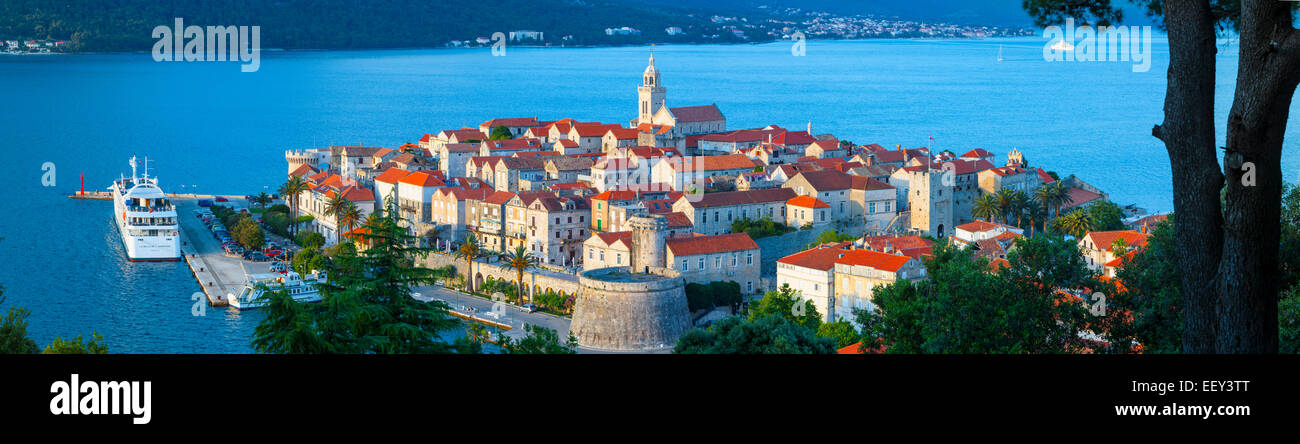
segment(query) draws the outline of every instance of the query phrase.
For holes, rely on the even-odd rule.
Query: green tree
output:
[[[503,335],[499,335],[498,345],[503,349],[505,354],[576,354],[577,338],[570,332],[562,343],[556,330],[530,324],[526,324],[524,328],[527,334],[524,338],[517,340],[512,339]]]
[[[846,320],[841,320],[833,322],[827,322],[820,325],[817,330],[816,335],[819,337],[835,339],[837,349],[851,345],[860,341],[861,337],[860,333],[856,330],[850,322]]]
[[[753,319],[748,319],[736,316],[727,317],[715,323],[706,329],[692,329],[680,336],[674,348],[674,353],[683,354],[836,354],[835,339],[818,337],[812,329],[775,314],[769,314]]]
[[[249,217],[241,217],[236,224],[231,230],[232,235],[241,246],[248,249],[256,250],[261,248],[265,242],[265,236],[261,227]]]
[[[499,125],[492,128],[489,136],[489,140],[505,140],[513,138],[509,128],[503,125]]]
[[[992,194],[982,194],[973,202],[972,211],[972,215],[978,219],[991,222],[1000,215],[1000,210],[996,201]]]
[[[1171,165],[1175,212],[1182,222],[1176,225],[1184,312],[1183,348],[1188,353],[1265,353],[1278,351],[1278,281],[1275,277],[1282,228],[1279,222],[1282,182],[1281,159],[1290,106],[1300,78],[1293,73],[1300,71],[1300,33],[1294,28],[1296,3],[1265,0],[1138,0],[1166,30],[1170,47],[1163,122],[1152,128],[1152,135],[1165,143]],[[1106,24],[1123,16],[1108,0],[1026,0],[1024,7],[1040,26],[1058,23],[1067,17]],[[1233,101],[1227,119],[1225,143],[1216,142],[1215,104],[1217,64],[1217,33],[1233,32],[1238,38],[1237,74]]]
[[[873,296],[878,311],[857,310],[858,323],[864,326],[864,341],[869,347],[884,346],[888,353],[1057,353],[1078,351],[1080,347],[1079,333],[1085,324],[1086,314],[1073,297],[1058,293],[1058,289],[1089,283],[1089,273],[1073,243],[1053,236],[1038,236],[1031,239],[1018,239],[1008,254],[1009,266],[990,274],[987,260],[975,257],[972,251],[941,244],[936,246],[930,259],[925,261],[930,279],[917,282],[902,280],[877,288]]]
[[[782,285],[778,290],[767,292],[757,305],[750,308],[748,316],[749,321],[757,321],[768,315],[775,315],[786,319],[798,325],[806,327],[815,332],[821,323],[821,317],[812,301],[804,298],[800,292],[786,285]]]
[[[410,297],[413,287],[432,283],[441,277],[436,271],[414,265],[416,260],[429,253],[403,226],[393,198],[389,195],[382,216],[372,220],[361,235],[368,248],[360,253],[345,249],[332,261],[328,282],[318,285],[323,301],[311,305],[296,303],[283,291],[267,292],[266,318],[256,327],[252,341],[255,351],[267,353],[454,353],[462,343],[450,344],[440,334],[462,324],[448,314],[446,304],[437,301],[427,302]]]
[[[43,354],[107,354],[109,351],[107,345],[103,343],[103,338],[98,332],[93,332],[88,342],[83,342],[82,336],[78,335],[70,339],[65,340],[57,336],[53,342],[42,351]]]
[[[27,336],[27,319],[30,315],[30,311],[22,307],[10,306],[0,321],[0,354],[30,354],[37,353],[39,349],[35,341]],[[0,285],[0,306],[5,301],[4,288]]]
[[[465,281],[467,292],[473,294],[475,290],[474,287],[474,279],[472,275],[473,265],[474,260],[483,256],[484,253],[475,237],[471,234],[467,234],[465,240],[459,247],[457,253],[457,258],[463,258],[466,262],[467,267],[465,271]]]
[[[1092,221],[1087,211],[1081,210],[1075,210],[1063,216],[1058,217],[1052,221],[1052,228],[1058,233],[1071,235],[1076,239],[1081,239],[1089,232],[1093,231],[1092,226]]]
[[[524,293],[523,289],[527,286],[523,278],[524,272],[538,266],[538,259],[521,244],[516,247],[513,252],[507,255],[503,255],[502,259],[506,261],[506,266],[516,271],[518,286],[517,300],[522,304],[524,300]]]
[[[1115,203],[1108,201],[1100,201],[1088,205],[1086,209],[1088,216],[1092,223],[1092,231],[1108,231],[1121,230],[1125,229],[1123,210]]]
[[[298,211],[301,194],[310,189],[309,185],[299,176],[290,176],[286,182],[279,188],[279,192],[288,203],[290,208],[293,222],[290,226],[292,231],[295,236],[298,232]]]
[[[1294,354],[1300,353],[1300,286],[1294,286],[1282,295],[1279,305],[1279,353]]]
[[[810,249],[820,245],[831,243],[837,243],[857,239],[857,237],[849,233],[842,234],[833,229],[821,231],[814,240],[805,247],[806,249]]]
[[[299,246],[305,249],[310,249],[323,247],[326,241],[322,234],[315,232],[307,231],[309,232],[301,232],[296,236],[295,241]]]

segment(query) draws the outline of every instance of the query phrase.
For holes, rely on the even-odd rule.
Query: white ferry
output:
[[[305,280],[296,272],[290,271],[286,273],[273,273],[249,275],[244,288],[241,293],[228,301],[230,306],[241,310],[265,307],[265,301],[258,299],[267,291],[287,290],[295,302],[309,303],[321,301],[321,296],[315,284],[325,282],[323,273],[309,274]]]
[[[124,243],[128,259],[132,261],[171,261],[180,259],[180,241],[177,214],[174,206],[157,184],[157,180],[148,176],[147,160],[144,175],[136,175],[136,158],[132,157],[130,163],[132,170],[132,178],[118,178],[109,188],[114,204],[114,218]]]

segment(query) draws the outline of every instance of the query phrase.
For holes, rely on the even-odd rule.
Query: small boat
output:
[[[249,275],[244,288],[241,293],[228,301],[230,306],[241,310],[265,307],[266,302],[260,299],[265,292],[272,291],[286,290],[295,302],[305,303],[318,302],[322,299],[316,284],[325,282],[325,277],[323,273],[315,273],[308,275],[305,280],[296,272],[290,271],[286,273],[270,273]]]
[[[1074,45],[1062,39],[1057,41],[1057,43],[1053,44],[1050,49],[1058,51],[1072,51],[1076,48]]]
[[[1003,56],[1003,46],[999,44],[999,50],[997,58],[997,62],[1001,62],[1005,60]]]

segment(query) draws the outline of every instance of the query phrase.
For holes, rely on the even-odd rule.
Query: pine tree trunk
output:
[[[1216,158],[1213,108],[1216,53],[1214,19],[1207,0],[1165,0],[1164,17],[1168,34],[1170,53],[1163,123],[1153,128],[1153,135],[1165,143],[1171,164],[1176,220],[1176,245],[1179,251],[1184,316],[1183,349],[1185,353],[1214,353],[1216,323],[1215,306],[1218,299],[1215,282],[1223,239],[1219,195],[1224,180]]]
[[[1280,205],[1282,181],[1280,159],[1288,113],[1300,74],[1300,41],[1291,25],[1290,3],[1267,0],[1243,1],[1240,19],[1240,53],[1238,75],[1233,105],[1229,117],[1224,161],[1227,178],[1222,258],[1218,268],[1220,297],[1216,351],[1223,353],[1276,353],[1278,348],[1277,300],[1279,291],[1277,278],[1280,229]]]

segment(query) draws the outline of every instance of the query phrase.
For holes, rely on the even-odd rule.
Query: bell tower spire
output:
[[[666,91],[661,82],[661,76],[655,65],[655,59],[652,45],[648,65],[643,74],[643,83],[638,89],[638,114],[637,123],[648,123],[652,121],[654,115],[665,103]]]

